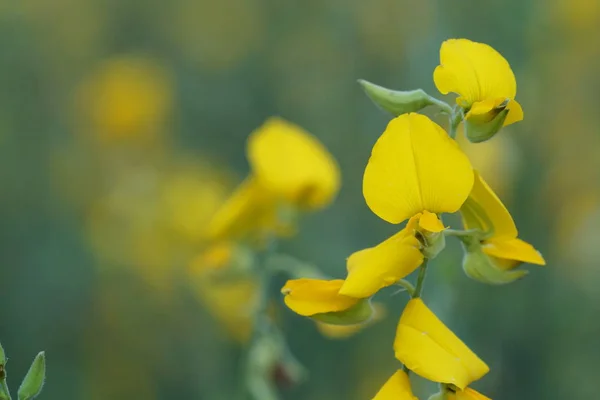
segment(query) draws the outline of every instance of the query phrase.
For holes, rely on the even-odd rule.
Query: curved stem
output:
[[[451,106],[445,102],[431,96],[429,96],[429,101],[434,105],[435,105],[441,109],[442,111],[450,116],[452,116],[453,112],[453,110]]]
[[[449,136],[454,139],[456,136],[457,131],[458,127],[463,120],[464,115],[463,112],[462,108],[456,106],[450,115],[450,117]]]
[[[415,287],[415,289],[411,297],[411,299],[417,298],[421,297],[421,295],[426,274],[429,259],[425,258],[421,266],[420,267]]]

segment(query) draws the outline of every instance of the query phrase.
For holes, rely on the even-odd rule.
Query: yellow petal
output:
[[[493,400],[486,396],[470,388],[466,388],[465,390],[460,390],[455,393],[449,393],[447,397],[450,400]]]
[[[460,95],[456,102],[467,109],[475,102],[498,98],[513,99],[516,95],[516,82],[513,72],[504,57],[488,45],[471,41],[466,39],[451,39],[443,42],[440,51],[440,65],[434,70],[434,82],[439,91],[444,95],[452,92]]]
[[[473,183],[473,173],[469,160],[442,128],[423,115],[413,113],[402,115],[392,120],[373,148],[363,179],[363,191],[366,202],[372,211],[384,220],[393,223],[399,223],[425,210],[433,213],[454,212],[458,210],[468,196]]]
[[[545,265],[545,261],[541,254],[530,244],[518,238],[509,239],[501,238],[495,238],[485,241],[482,247],[484,252],[489,255],[502,259],[506,259],[540,265]]]
[[[320,208],[330,203],[339,190],[340,182],[340,175],[339,168],[334,158],[318,140],[300,127],[280,118],[273,117],[269,119],[259,128],[251,134],[248,140],[248,158],[254,173],[259,181],[267,188],[298,207],[315,208]]]
[[[381,289],[391,285],[413,272],[423,261],[423,256],[420,250],[420,244],[414,235],[414,231],[410,232],[406,228],[376,246],[353,253],[347,260],[348,275],[340,291],[341,294],[358,298],[366,298],[371,296]]]
[[[343,280],[295,279],[297,280],[289,280],[281,290],[285,296],[284,300],[286,305],[292,310],[298,314],[304,316],[311,316],[324,313],[345,311],[357,304],[361,300],[339,294],[339,290],[344,282]]]
[[[383,386],[373,399],[374,400],[419,400],[413,395],[408,375],[402,370],[397,370]]]
[[[214,239],[232,238],[242,236],[251,231],[269,227],[275,224],[277,208],[276,200],[272,194],[259,185],[256,179],[250,177],[245,180],[236,190],[233,194],[221,207],[210,222],[207,230],[207,234],[210,239]]]
[[[523,120],[524,114],[521,105],[516,100],[512,100],[508,103],[507,108],[509,112],[504,122],[504,126],[507,126],[513,123]]]
[[[473,187],[468,199],[461,209],[461,213],[465,229],[480,229],[485,232],[493,231],[493,236],[500,238],[516,238],[518,233],[514,222],[509,212],[498,197],[482,178],[479,173],[475,171],[475,177]]]
[[[419,219],[419,227],[424,230],[430,232],[434,233],[438,233],[444,230],[445,228],[442,222],[436,214],[426,211],[424,211]]]
[[[449,329],[426,307],[422,300],[417,298],[409,301],[401,317],[397,330],[394,346],[396,357],[412,371],[431,381],[455,384],[458,388],[463,389],[472,382],[480,378],[489,371],[488,366],[478,357]]]

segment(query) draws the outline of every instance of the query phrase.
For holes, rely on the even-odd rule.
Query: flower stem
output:
[[[411,297],[411,299],[417,298],[421,297],[421,293],[423,288],[424,280],[425,280],[428,263],[429,260],[426,257],[420,267],[415,287],[415,289]]]
[[[452,116],[453,112],[453,110],[451,106],[445,102],[437,99],[432,96],[429,96],[428,100],[433,104],[440,108],[442,112],[446,113],[450,116]]]
[[[455,107],[449,115],[450,115],[450,117],[449,136],[454,139],[456,136],[457,131],[458,127],[462,121],[464,116],[462,108],[458,107]]]

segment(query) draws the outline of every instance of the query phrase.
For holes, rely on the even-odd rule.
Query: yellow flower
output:
[[[455,393],[451,392],[447,393],[446,399],[449,400],[492,400],[484,395],[470,388],[466,388],[465,390],[457,390]]]
[[[417,397],[413,395],[408,375],[402,370],[398,370],[393,374],[372,400],[418,400]]]
[[[461,209],[461,213],[465,229],[479,229],[487,235],[481,243],[484,253],[494,258],[503,269],[512,269],[522,262],[540,265],[545,265],[545,261],[539,252],[527,242],[517,238],[518,232],[515,224],[509,212],[501,201],[479,174],[475,171],[475,179],[471,194]]]
[[[391,223],[399,223],[417,214],[427,211],[431,213],[456,212],[467,198],[473,184],[473,172],[468,158],[442,128],[425,116],[413,113],[400,115],[392,120],[373,148],[363,179],[363,194],[368,205],[375,214]]]
[[[409,300],[399,322],[394,343],[395,356],[410,370],[427,379],[437,382],[452,384],[463,390],[472,382],[479,379],[489,371],[489,367],[478,357],[449,329],[426,306],[420,298]]]
[[[516,80],[508,62],[498,52],[488,45],[471,41],[466,39],[450,39],[443,43],[440,50],[440,64],[435,70],[433,76],[436,87],[443,94],[456,93],[460,96],[455,100],[466,112],[466,118],[484,122],[490,121],[503,110],[507,109],[508,113],[504,122],[504,126],[523,120],[523,112],[519,103],[514,99],[516,95]]]
[[[289,280],[281,290],[284,295],[284,301],[287,306],[296,313],[303,316],[310,317],[322,322],[339,325],[353,325],[367,321],[373,316],[373,310],[368,300],[346,296],[339,293],[344,281],[339,279],[335,280],[307,279],[301,279]]]
[[[211,222],[208,231],[209,238],[215,239],[243,237],[251,233],[268,231],[275,234],[286,235],[293,231],[288,221],[282,221],[281,214],[282,209],[291,209],[314,210],[328,205],[338,192],[340,184],[340,174],[338,164],[319,141],[298,126],[278,118],[270,118],[265,124],[253,132],[248,139],[247,154],[251,168],[251,173],[230,198],[218,211]]]
[[[248,140],[248,156],[254,175],[261,186],[268,189],[288,202],[301,208],[316,209],[321,208],[329,204],[337,193],[340,185],[340,175],[339,168],[335,160],[318,140],[300,127],[277,117],[271,117],[263,125],[251,134]]]

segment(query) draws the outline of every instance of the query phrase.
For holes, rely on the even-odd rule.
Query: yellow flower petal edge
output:
[[[344,311],[349,309],[358,303],[361,300],[354,298],[339,294],[339,290],[344,282],[343,280],[297,279],[287,281],[281,292],[285,295],[284,300],[285,304],[292,310],[300,315],[309,317],[318,314]]]
[[[498,197],[484,180],[478,172],[474,170],[474,183],[468,199],[461,209],[461,213],[465,229],[480,229],[485,232],[493,231],[494,237],[502,237],[513,238],[517,237],[518,231],[510,213]]]
[[[399,322],[394,345],[395,355],[405,366],[417,374],[432,381],[453,384],[462,390],[472,382],[479,379],[489,371],[489,367],[474,353],[428,309],[420,298],[409,300]]]
[[[486,396],[470,388],[466,388],[465,390],[460,390],[455,393],[449,393],[447,397],[448,400],[493,400]]]
[[[418,400],[412,392],[410,381],[408,375],[402,370],[397,370],[382,387],[373,399],[374,400]]]
[[[539,265],[545,265],[546,263],[542,255],[530,244],[518,238],[512,239],[504,239],[498,240],[496,239],[486,240],[482,246],[483,250],[487,255],[496,257],[502,259],[512,260]]]
[[[436,214],[426,211],[424,211],[419,219],[419,227],[426,231],[434,233],[438,233],[444,230],[445,228],[442,222]]]
[[[277,117],[271,117],[260,127],[251,134],[248,140],[247,154],[253,171],[256,177],[264,186],[298,207],[313,209],[324,207],[332,201],[340,188],[340,173],[338,165],[334,158],[316,138],[297,125]]]
[[[347,261],[348,275],[340,291],[341,294],[358,298],[366,298],[371,296],[381,289],[391,285],[413,272],[423,261],[423,256],[420,250],[420,243],[414,235],[414,223],[408,223],[406,228],[374,247],[361,250],[352,254]]]
[[[467,157],[441,127],[425,116],[409,112],[391,120],[384,132],[375,144],[363,177],[363,194],[370,209],[381,218],[391,223],[399,223],[423,211],[435,213],[454,212],[458,210],[467,198],[473,185],[473,170]]]
[[[509,64],[504,57],[489,45],[464,39],[450,39],[442,43],[440,51],[440,64],[435,70],[433,76],[436,87],[442,94],[455,93],[459,95],[456,101],[463,108],[472,110],[477,114],[491,112],[493,108],[508,100],[507,108],[509,112],[504,124],[505,126],[523,119],[523,111],[519,104],[514,101],[517,88],[515,76]]]

